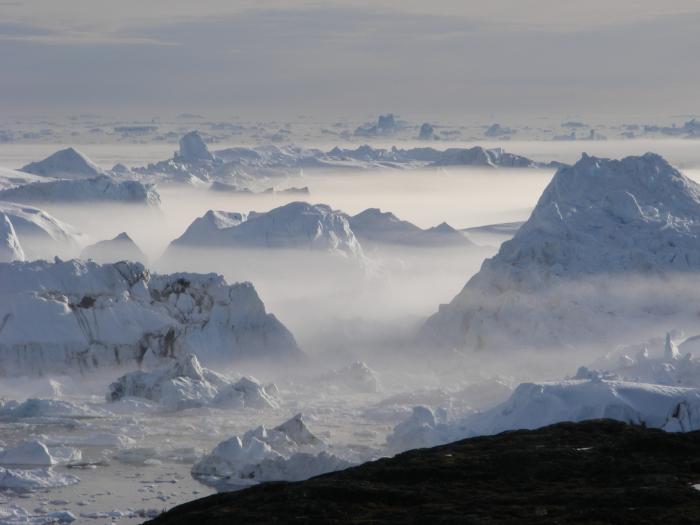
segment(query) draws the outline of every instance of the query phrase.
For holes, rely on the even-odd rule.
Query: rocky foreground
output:
[[[608,420],[598,420],[579,423],[562,423],[532,431],[512,431],[493,436],[473,438],[434,448],[415,450],[345,470],[294,483],[267,483],[238,492],[218,494],[179,506],[149,522],[154,525],[251,523],[582,523],[590,524],[700,523],[700,484],[700,432],[672,433],[632,426]]]

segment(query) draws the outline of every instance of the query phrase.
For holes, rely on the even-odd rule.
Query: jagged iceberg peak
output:
[[[69,148],[58,151],[43,160],[31,163],[20,169],[22,171],[36,175],[59,178],[93,178],[106,173],[85,155],[70,146]]]
[[[544,191],[531,215],[510,241],[504,242],[496,256],[487,260],[450,304],[441,306],[439,312],[429,319],[422,333],[432,342],[455,348],[563,347],[624,340],[634,326],[653,332],[672,316],[682,315],[681,303],[689,312],[698,299],[691,286],[678,281],[694,278],[700,268],[700,187],[671,166],[659,155],[649,153],[620,160],[603,159],[585,155],[574,165],[560,168]],[[656,308],[648,308],[645,300],[630,300],[630,294],[653,294]],[[662,283],[658,278],[674,280]]]
[[[191,131],[183,136],[180,140],[179,147],[178,158],[186,162],[193,163],[204,161],[211,161],[214,159],[213,155],[209,152],[208,148],[198,131]]]
[[[324,204],[311,204],[304,202],[293,202],[266,212],[252,212],[244,214],[216,211],[210,210],[202,217],[195,220],[181,237],[172,242],[175,246],[193,246],[214,245],[220,247],[279,248],[302,250],[319,250],[356,258],[363,258],[362,249],[349,224],[346,216]]]
[[[488,265],[493,266],[508,264],[515,269],[538,268],[552,276],[631,271],[644,272],[700,270],[700,248],[697,241],[700,236],[700,187],[671,166],[660,155],[648,154],[616,160],[604,159],[584,155],[574,166],[560,168],[543,193],[531,215],[511,241],[503,244],[499,253]]]
[[[100,241],[94,244],[87,246],[81,253],[81,258],[86,259],[91,259],[100,263],[116,262],[124,260],[135,261],[143,263],[147,263],[147,257],[126,232],[123,232],[112,239]]]
[[[18,238],[10,218],[4,213],[0,212],[0,262],[22,261],[25,259],[25,255]]]
[[[317,445],[322,444],[322,441],[309,430],[304,421],[303,415],[302,413],[298,413],[287,421],[274,428],[274,430],[284,433],[289,439],[298,445]]]

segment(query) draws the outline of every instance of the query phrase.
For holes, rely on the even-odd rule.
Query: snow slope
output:
[[[88,158],[77,150],[71,147],[56,152],[43,160],[31,163],[21,168],[21,171],[32,174],[48,177],[71,179],[93,178],[106,174],[103,170]]]
[[[291,333],[271,314],[266,313],[264,306],[250,283],[227,284],[221,276],[214,274],[190,274],[152,275],[141,264],[124,262],[101,265],[93,262],[67,261],[0,264],[0,374],[26,373],[32,375],[47,373],[75,373],[105,366],[134,366],[145,359],[153,360],[193,353],[205,362],[224,363],[239,359],[294,358],[302,355]]]
[[[118,181],[106,175],[101,175],[94,178],[84,178],[77,180],[62,180],[47,182],[38,182],[0,191],[0,200],[26,203],[45,202],[113,202],[159,206],[160,202],[160,196],[152,185],[146,184],[136,181]]]
[[[8,202],[0,201],[0,213],[9,219],[27,259],[43,257],[47,258],[55,255],[64,256],[74,254],[78,249],[80,242],[80,236],[73,227],[57,219],[41,209]]]
[[[663,330],[658,325],[681,316],[688,317],[698,297],[686,281],[693,279],[700,267],[700,187],[672,167],[660,156],[650,153],[615,161],[584,155],[574,166],[561,168],[544,191],[530,217],[518,230],[513,239],[502,244],[497,255],[485,261],[480,270],[454,299],[428,320],[421,333],[423,341],[455,349],[529,347],[550,348],[606,341],[624,340],[635,327],[657,332]]]
[[[25,255],[10,219],[5,213],[0,213],[0,262],[9,262],[17,260],[21,261],[25,260]]]
[[[0,190],[3,190],[35,182],[46,182],[49,178],[31,174],[16,170],[0,167]]]
[[[85,259],[91,259],[99,263],[119,262],[123,260],[139,262],[145,264],[147,263],[147,257],[125,231],[112,239],[100,241],[94,244],[85,247],[81,253],[80,258]]]

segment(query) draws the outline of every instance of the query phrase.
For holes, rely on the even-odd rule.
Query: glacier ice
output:
[[[293,336],[265,307],[250,283],[227,284],[222,276],[214,274],[152,274],[140,263],[123,262],[101,265],[88,261],[57,261],[52,263],[45,261],[0,264],[0,374],[24,373],[32,375],[48,373],[77,373],[105,366],[136,366],[149,353],[159,358],[175,357],[192,352],[206,362],[225,363],[245,359],[295,359],[302,355]]]

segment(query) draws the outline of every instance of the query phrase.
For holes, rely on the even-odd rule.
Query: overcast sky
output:
[[[472,115],[507,115],[532,116],[562,114],[668,115],[700,112],[700,3],[696,0],[482,0],[333,0],[310,2],[298,0],[203,0],[184,2],[176,0],[0,0],[0,111],[13,114],[44,112],[106,111],[148,116],[160,113],[199,112],[224,116],[240,115],[264,118],[305,114],[331,118],[393,111],[409,117],[460,118]]]

